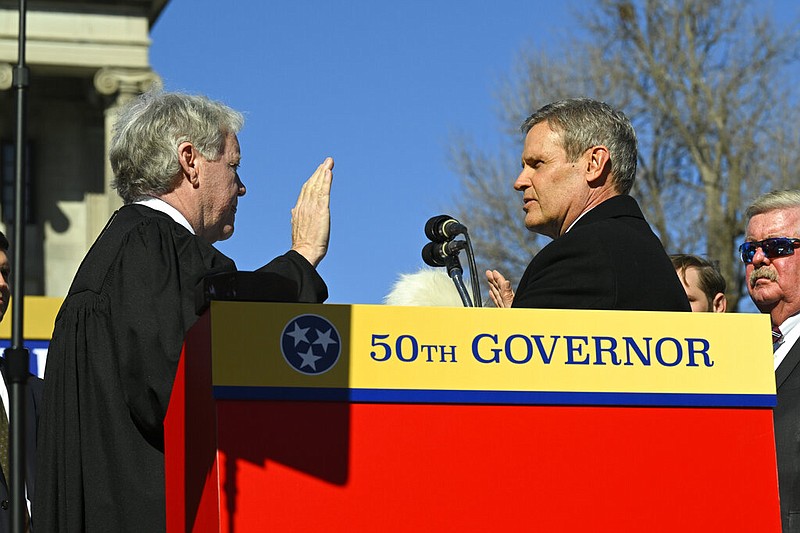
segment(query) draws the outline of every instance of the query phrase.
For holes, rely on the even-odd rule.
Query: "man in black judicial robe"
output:
[[[514,294],[509,282],[496,270],[486,271],[491,297],[497,307],[630,310],[690,311],[690,306],[679,279],[662,245],[646,221],[636,201],[628,195],[635,178],[637,152],[635,133],[627,117],[605,104],[591,99],[571,99],[548,104],[529,117],[522,125],[526,135],[522,158],[522,170],[513,187],[522,192],[526,228],[554,239],[531,260]]]
[[[83,261],[57,318],[46,365],[44,402],[40,430],[37,487],[33,508],[38,531],[164,531],[166,527],[163,424],[184,336],[195,321],[195,287],[208,274],[235,270],[235,264],[210,244],[231,235],[238,198],[246,192],[237,172],[240,156],[236,133],[242,126],[241,114],[202,97],[165,93],[150,93],[131,103],[118,120],[110,154],[118,190],[127,204],[116,212]],[[328,158],[304,185],[292,214],[293,249],[260,269],[283,278],[300,302],[323,302],[328,290],[314,268],[327,252],[332,159]],[[160,185],[142,185],[159,172],[155,166],[141,169],[136,165],[159,156],[165,153]]]

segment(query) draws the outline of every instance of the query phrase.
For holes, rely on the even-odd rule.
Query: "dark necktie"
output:
[[[0,465],[6,480],[6,484],[10,491],[9,436],[9,423],[7,413],[3,402],[0,399]],[[25,532],[30,531],[29,526],[30,520],[26,504],[24,519]]]
[[[778,326],[773,326],[772,329],[772,340],[773,344],[776,344],[781,342],[783,337],[783,335]]]
[[[4,403],[0,399],[0,466],[6,479],[7,486],[10,484],[9,475],[10,477],[9,466],[9,423]]]

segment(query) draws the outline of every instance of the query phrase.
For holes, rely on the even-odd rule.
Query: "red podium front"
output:
[[[764,317],[753,315],[714,316],[667,313],[461,309],[214,302],[187,337],[165,426],[168,532],[338,531],[780,531],[772,417],[774,387],[769,346],[758,347],[763,353],[738,354],[734,341],[745,331],[767,329]],[[440,324],[463,324],[449,334]]]

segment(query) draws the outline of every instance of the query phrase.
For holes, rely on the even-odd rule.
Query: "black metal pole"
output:
[[[23,533],[25,529],[25,518],[27,514],[27,506],[25,492],[25,397],[29,365],[29,355],[23,344],[24,292],[25,219],[26,133],[26,91],[29,81],[29,74],[25,64],[26,0],[19,0],[19,40],[18,62],[13,73],[13,83],[16,95],[15,178],[13,257],[12,271],[14,276],[12,306],[12,332],[11,347],[6,353],[8,376],[10,383],[10,471],[11,532]]]

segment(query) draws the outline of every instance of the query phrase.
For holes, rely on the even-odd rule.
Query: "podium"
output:
[[[646,312],[403,307],[214,301],[186,337],[165,425],[168,532],[331,531],[614,531],[722,531],[781,531],[772,414],[775,389],[768,316]]]

